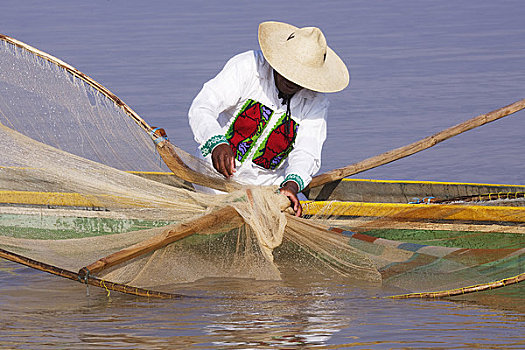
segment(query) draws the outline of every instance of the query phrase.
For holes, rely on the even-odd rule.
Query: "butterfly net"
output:
[[[509,220],[499,217],[478,228],[463,222],[457,206],[412,206],[402,209],[373,208],[358,203],[352,212],[332,202],[317,202],[306,205],[308,218],[295,218],[287,213],[288,200],[272,187],[244,187],[235,185],[230,193],[214,195],[197,192],[191,183],[172,175],[157,152],[152,129],[120,100],[95,82],[61,61],[8,37],[2,36],[0,42],[0,228],[0,249],[4,258],[10,258],[12,254],[62,269],[76,272],[108,256],[163,240],[168,235],[196,227],[192,234],[177,237],[96,272],[96,277],[111,282],[158,291],[174,292],[178,284],[209,277],[279,279],[298,272],[328,276],[333,275],[414,291],[460,287],[469,284],[488,282],[522,273],[524,213],[518,209]],[[226,182],[204,163],[170,144],[177,158],[187,167],[198,171],[215,184]],[[203,219],[214,217],[212,224],[202,224]]]

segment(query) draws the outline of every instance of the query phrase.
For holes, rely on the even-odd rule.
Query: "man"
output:
[[[240,183],[259,185],[279,185],[280,191],[290,199],[297,216],[301,216],[302,210],[297,194],[311,181],[313,175],[319,170],[321,162],[321,149],[326,137],[326,117],[329,103],[323,93],[340,91],[349,84],[349,72],[342,60],[327,46],[325,37],[319,28],[312,27],[298,28],[289,24],[277,22],[264,22],[259,25],[258,39],[262,51],[250,51],[242,53],[229,60],[221,72],[214,78],[206,83],[191,105],[189,112],[189,122],[203,157],[209,160],[217,171],[228,178],[232,177]]]

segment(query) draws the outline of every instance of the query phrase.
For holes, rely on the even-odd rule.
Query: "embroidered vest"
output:
[[[241,162],[245,161],[248,155],[266,128],[274,112],[273,110],[259,102],[249,99],[243,106],[228,129],[225,136],[228,141],[236,159]],[[290,118],[286,118],[286,112],[279,119],[264,141],[259,146],[255,152],[252,161],[255,164],[263,168],[272,170],[278,168],[293,149],[293,145],[295,140],[299,124]]]

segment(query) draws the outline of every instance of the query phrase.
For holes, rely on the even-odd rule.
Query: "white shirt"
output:
[[[291,120],[286,118],[286,106],[281,103],[274,79],[273,70],[260,51],[247,51],[231,58],[220,73],[205,84],[194,100],[189,111],[189,122],[203,157],[211,163],[211,153],[216,146],[223,143],[228,143],[234,152],[236,167],[233,179],[241,183],[259,185],[279,185],[286,181],[293,181],[297,183],[300,191],[310,183],[312,177],[320,168],[322,146],[326,138],[326,118],[329,103],[324,94],[305,89],[300,90],[290,100]],[[284,133],[288,131],[287,138]]]

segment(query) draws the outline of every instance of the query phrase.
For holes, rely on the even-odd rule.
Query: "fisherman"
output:
[[[329,103],[324,93],[336,92],[345,88],[349,82],[349,72],[342,60],[327,46],[325,37],[319,28],[313,27],[298,28],[289,24],[278,22],[264,22],[259,25],[258,36],[261,51],[247,51],[231,58],[219,74],[205,84],[194,100],[189,111],[189,122],[203,157],[211,163],[217,172],[240,183],[258,185],[279,185],[280,192],[288,197],[297,216],[301,216],[302,210],[297,194],[305,188],[320,168],[322,146],[326,138],[326,120]]]

